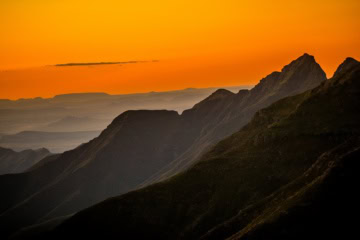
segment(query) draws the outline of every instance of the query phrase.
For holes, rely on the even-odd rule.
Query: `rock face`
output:
[[[294,239],[348,237],[357,232],[356,224],[350,214],[359,212],[359,198],[356,190],[359,183],[358,173],[360,150],[360,65],[356,65],[340,75],[322,83],[319,87],[295,96],[285,98],[257,112],[251,122],[234,134],[218,143],[208,152],[202,156],[200,161],[186,171],[168,180],[110,199],[78,213],[49,233],[44,235],[48,238],[57,237],[61,239],[72,237],[94,237],[130,239],[236,239]]]
[[[0,201],[5,202],[0,220],[7,223],[6,232],[10,233],[21,227],[46,220],[55,217],[67,215],[90,206],[107,198],[121,194],[137,188],[166,178],[186,169],[194,164],[204,152],[221,139],[238,130],[250,121],[256,111],[284,97],[296,94],[309,89],[318,85],[326,79],[324,72],[311,56],[306,54],[283,68],[282,72],[276,72],[261,80],[259,84],[250,91],[243,90],[236,94],[221,89],[180,115],[174,111],[127,111],[119,116],[95,139],[71,151],[65,152],[53,160],[24,175],[12,176],[12,178],[0,178],[0,187],[5,186],[8,181],[17,182],[12,190],[4,189],[10,194]],[[43,178],[47,185],[39,184]]]
[[[4,174],[15,173],[19,173],[23,172],[31,167],[45,157],[51,154],[48,150],[44,148],[36,150],[25,150],[20,152],[16,152],[10,149],[0,147],[0,175]]]
[[[353,58],[349,57],[347,58],[346,58],[344,62],[341,64],[339,66],[335,72],[334,75],[334,77],[337,77],[341,74],[346,73],[346,71],[347,71],[359,63],[358,61]]]

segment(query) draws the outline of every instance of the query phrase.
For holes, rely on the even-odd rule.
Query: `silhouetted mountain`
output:
[[[36,150],[24,150],[20,152],[16,152],[10,149],[8,149],[0,147],[0,175],[4,174],[13,173],[20,173],[25,171],[45,157],[51,154],[47,149],[43,148]]]
[[[256,111],[265,107],[282,98],[300,93],[313,88],[317,86],[326,79],[326,75],[314,58],[314,57],[306,54],[293,61],[288,65],[283,68],[281,72],[274,72],[263,79],[252,90],[240,90],[237,94],[225,93],[221,89],[213,95],[199,103],[192,109],[184,111],[183,118],[193,119],[197,119],[198,126],[196,126],[199,130],[196,135],[196,139],[187,151],[146,181],[143,185],[147,185],[165,179],[178,173],[184,170],[196,162],[201,154],[218,141],[238,130],[250,121]],[[191,123],[194,124],[194,120],[190,120]]]
[[[349,58],[346,58],[344,62],[341,64],[339,66],[335,72],[334,75],[334,77],[336,77],[343,73],[344,73],[359,63],[358,61],[352,58],[348,57]]]
[[[360,65],[356,66],[323,83],[317,88],[292,97],[287,97],[256,113],[251,122],[234,134],[220,142],[202,157],[192,168],[165,181],[105,201],[76,214],[45,237],[67,238],[72,237],[91,237],[133,239],[223,239],[229,237],[236,239],[329,239],[339,239],[350,237],[357,232],[356,223],[350,213],[360,211],[356,191],[359,181],[357,172],[359,163],[360,135]]]
[[[312,56],[306,54],[284,67],[283,71],[271,74],[250,91],[242,90],[237,95],[226,90],[219,90],[190,109],[185,111],[180,115],[174,111],[128,111],[117,117],[99,137],[71,151],[66,152],[43,167],[36,168],[36,173],[28,173],[26,181],[11,179],[18,183],[3,201],[11,202],[3,213],[1,219],[7,223],[11,232],[23,226],[43,221],[51,218],[70,214],[112,196],[118,195],[137,188],[141,183],[153,182],[186,169],[197,161],[199,156],[220,139],[236,131],[249,122],[256,111],[283,97],[295,94],[315,86],[326,79],[325,74]],[[31,178],[39,179],[46,175],[47,186],[33,186]],[[34,194],[29,195],[24,199],[24,194],[18,194],[25,189],[31,189]],[[53,173],[48,177],[49,167]],[[19,174],[18,179],[26,179]]]

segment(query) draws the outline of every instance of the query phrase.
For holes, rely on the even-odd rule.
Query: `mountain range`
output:
[[[257,112],[251,121],[240,130],[216,144],[191,168],[167,180],[105,201],[77,213],[43,236],[60,238],[71,237],[91,237],[134,239],[309,239],[349,239],[357,234],[355,215],[360,211],[356,191],[359,181],[358,172],[360,151],[360,64],[347,59],[330,80],[324,81],[319,86],[300,94],[284,98]]]
[[[52,98],[39,98],[14,100],[0,99],[0,146],[18,151],[29,149],[48,148],[51,152],[58,153],[73,149],[99,135],[101,131],[107,127],[116,116],[127,110],[133,109],[164,109],[175,110],[180,112],[191,107],[196,103],[208,96],[217,89],[215,88],[188,88],[188,89],[172,91],[117,95],[111,95],[104,93],[78,93],[57,95]],[[226,89],[236,92],[240,89],[246,89],[251,86],[239,86],[237,87],[226,87]]]
[[[102,130],[117,116],[124,111],[132,109],[168,109],[175,110],[180,112],[193,106],[193,105],[211,94],[217,88],[187,88],[189,89],[163,92],[156,92],[129,94],[112,95],[104,93],[77,93],[57,95],[51,98],[44,98],[20,99],[16,100],[0,99],[0,134],[14,134],[24,131],[66,132],[79,131],[98,131]],[[240,89],[246,89],[252,86],[236,86],[234,87],[225,87],[231,91],[237,91]]]
[[[290,210],[289,198],[295,193],[299,193],[298,201],[306,197],[310,182],[316,188],[323,183],[316,182],[321,175],[325,179],[333,177],[320,171],[330,172],[348,158],[353,158],[358,146],[359,90],[359,66],[356,60],[349,58],[339,67],[332,79],[327,80],[324,72],[312,56],[305,54],[283,68],[281,72],[274,72],[263,79],[252,90],[241,90],[235,94],[222,88],[180,115],[176,111],[158,110],[127,111],[120,115],[96,138],[68,152],[45,158],[25,173],[0,176],[0,186],[7,194],[1,200],[0,219],[1,231],[8,236],[23,227],[72,214],[110,197],[114,197],[78,213],[49,233],[51,237],[75,235],[130,238],[187,239],[230,237],[242,238],[251,234],[262,234],[263,223],[276,216],[279,206]],[[329,164],[331,158],[334,164]]]

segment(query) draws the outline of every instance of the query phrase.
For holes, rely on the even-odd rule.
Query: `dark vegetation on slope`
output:
[[[356,191],[358,185],[360,181],[358,173],[360,156],[359,141],[356,148],[348,148],[349,152],[339,156],[333,156],[322,174],[321,172],[316,179],[297,191],[290,192],[286,199],[275,206],[266,209],[265,214],[261,215],[252,222],[243,230],[234,235],[229,239],[252,239],[250,240],[268,239],[351,239],[358,234],[357,223],[355,216],[360,212],[359,203],[360,198]]]
[[[265,239],[268,233],[270,238],[297,239],[296,233],[305,229],[304,236],[315,229],[314,236],[319,236],[326,226],[326,222],[330,224],[325,236],[331,236],[332,233],[339,234],[349,226],[355,226],[350,217],[341,210],[349,211],[352,207],[358,211],[356,199],[351,199],[358,183],[355,166],[357,166],[360,130],[360,65],[353,67],[329,80],[312,90],[296,96],[283,99],[257,113],[251,122],[240,131],[219,143],[206,154],[190,169],[166,181],[110,199],[80,212],[65,222],[48,235],[52,237],[89,236],[129,239],[197,239],[201,237],[221,236],[248,239]],[[330,219],[323,219],[331,215],[325,211],[333,211],[340,219],[332,219],[337,222],[332,224]],[[338,193],[345,197],[337,196],[326,203],[327,198]],[[317,219],[324,221],[317,230],[315,224]],[[236,223],[236,219],[247,219],[242,223]],[[306,217],[314,217],[310,222]],[[221,226],[226,221],[229,225]],[[225,226],[232,226],[229,231]],[[340,205],[335,204],[339,199]],[[243,217],[237,218],[242,213]],[[344,208],[344,204],[350,204]]]

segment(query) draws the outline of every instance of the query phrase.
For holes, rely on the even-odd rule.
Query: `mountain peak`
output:
[[[308,58],[313,58],[315,57],[307,53],[305,53],[299,58],[303,57]]]
[[[335,70],[334,77],[335,77],[351,68],[356,65],[360,63],[359,62],[353,58],[349,57],[347,57],[339,66],[336,71]]]
[[[185,115],[195,109],[203,109],[204,106],[206,110],[209,106],[212,108],[213,108],[214,101],[215,102],[222,102],[226,99],[231,98],[231,97],[236,95],[236,94],[228,90],[224,89],[218,89],[209,96],[203,100],[196,104],[195,103],[194,107],[191,109],[186,110],[182,113],[185,114]]]
[[[298,57],[297,61],[298,60],[310,60],[315,61],[315,57],[314,56],[307,53],[304,53],[302,56]]]
[[[310,55],[306,53],[303,54],[303,55],[294,60],[289,64],[283,67],[282,72],[285,72],[290,70],[295,67],[298,67],[302,65],[304,66],[309,65],[316,65],[320,67],[315,60],[314,56]]]
[[[226,97],[234,95],[234,93],[228,90],[224,89],[218,89],[209,96],[208,99],[217,99]]]
[[[269,98],[274,98],[275,95],[279,99],[285,96],[290,96],[313,88],[319,85],[322,81],[326,80],[326,75],[319,64],[315,61],[315,57],[306,53],[289,63],[288,65],[284,66],[281,72],[274,72],[270,74],[261,80],[259,84],[254,87],[251,91],[253,97],[266,99]]]

